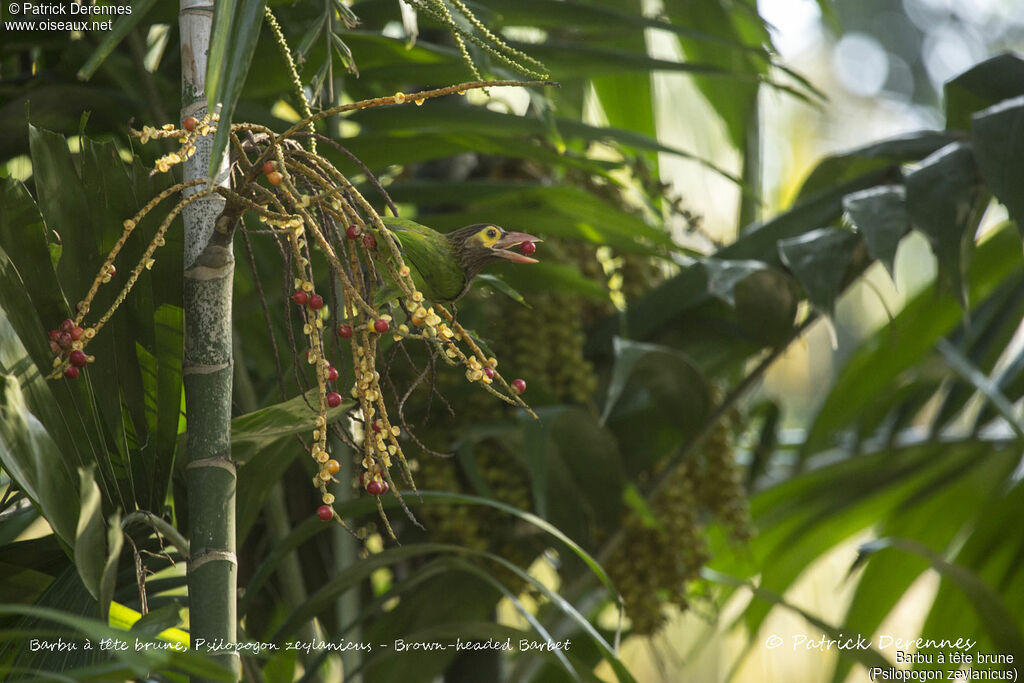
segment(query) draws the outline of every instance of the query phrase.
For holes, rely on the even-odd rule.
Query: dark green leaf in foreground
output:
[[[906,177],[906,199],[908,212],[914,227],[926,235],[938,260],[940,281],[957,295],[963,306],[967,305],[966,276],[970,255],[970,245],[987,200],[987,193],[980,185],[980,180],[971,147],[963,143],[954,143],[941,149],[924,160],[919,168]]]
[[[100,596],[100,588],[106,556],[105,548],[106,530],[102,515],[100,488],[95,483],[93,469],[83,469],[79,470],[80,480],[81,504],[75,540],[75,563],[84,584],[94,598],[98,600]]]
[[[973,115],[971,126],[972,142],[979,170],[991,191],[1007,208],[1011,217],[1015,220],[1020,230],[1024,233],[1024,138],[1024,97],[1018,97],[993,106]]]
[[[78,487],[74,482],[60,451],[43,426],[28,410],[17,381],[13,376],[0,376],[0,460],[4,469],[38,506],[58,535],[69,547],[74,545],[76,520],[78,516]]]
[[[831,227],[811,231],[801,236],[780,240],[778,244],[780,258],[802,285],[811,303],[827,315],[831,315],[853,257],[853,252],[858,240],[852,231]]]
[[[973,113],[1002,101],[1024,94],[1024,59],[1021,55],[1010,52],[1004,52],[980,63],[946,83],[944,89],[947,129],[969,130]]]
[[[898,185],[888,185],[869,189],[847,195],[844,199],[843,206],[852,223],[863,237],[870,256],[879,261],[885,266],[891,277],[895,278],[894,267],[896,252],[900,242],[909,229],[909,225],[905,203],[905,189]]]

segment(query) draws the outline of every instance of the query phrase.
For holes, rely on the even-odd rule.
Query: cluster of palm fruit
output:
[[[464,369],[465,379],[508,404],[533,412],[520,396],[526,390],[523,380],[506,381],[497,368],[497,358],[485,353],[444,304],[464,294],[477,270],[493,260],[534,261],[507,249],[521,245],[524,252],[533,252],[532,235],[508,233],[495,225],[474,225],[446,236],[418,224],[397,218],[397,211],[375,178],[363,167],[372,183],[383,193],[395,217],[383,218],[329,160],[315,151],[315,141],[347,150],[313,130],[314,121],[350,110],[415,102],[477,88],[529,84],[509,80],[463,84],[406,95],[402,93],[332,108],[307,117],[281,134],[260,125],[241,122],[230,127],[232,188],[214,185],[205,179],[176,184],[157,195],[129,220],[84,298],[77,305],[75,318],[66,322],[72,334],[82,332],[66,349],[56,338],[53,378],[76,376],[84,349],[125,299],[143,270],[153,267],[155,253],[178,214],[193,202],[216,195],[226,200],[210,242],[227,246],[244,214],[255,215],[281,247],[285,269],[290,270],[294,285],[290,300],[298,307],[304,343],[291,346],[313,368],[316,381],[311,453],[318,470],[312,481],[321,494],[320,518],[344,523],[333,507],[335,497],[328,489],[340,467],[328,447],[328,410],[344,403],[338,389],[340,357],[330,361],[326,342],[331,329],[346,343],[354,380],[349,392],[354,402],[353,417],[362,423],[361,433],[341,436],[361,454],[361,486],[377,499],[378,510],[390,534],[394,536],[378,496],[391,490],[402,500],[389,470],[396,460],[407,484],[416,489],[402,446],[403,420],[392,420],[377,362],[384,348],[403,341],[424,344],[431,357]],[[129,236],[147,214],[173,196],[176,200],[109,309],[92,324],[86,322],[94,296],[115,270],[114,262]],[[181,126],[146,127],[132,133],[144,143],[154,139],[177,140],[180,148],[157,159],[155,172],[166,172],[195,154],[200,139],[217,131],[217,116],[184,119]],[[314,273],[314,254],[328,266],[327,272]]]
[[[622,540],[616,547],[605,566],[621,595],[634,632],[643,635],[655,634],[667,622],[666,603],[685,611],[690,605],[691,591],[698,582],[700,571],[710,558],[706,533],[707,525],[715,521],[723,524],[737,543],[749,540],[752,530],[741,470],[735,459],[732,441],[737,419],[732,415],[717,422],[696,451],[685,461],[671,471],[646,511],[627,509],[622,524]]]
[[[421,515],[431,542],[448,543],[493,553],[520,567],[528,566],[539,549],[519,538],[517,519],[495,508],[460,505],[435,504],[422,509]],[[486,439],[473,444],[473,457],[477,473],[490,492],[494,500],[522,510],[530,510],[532,506],[528,474],[523,466],[516,461],[513,455],[496,440]],[[477,494],[448,461],[430,456],[419,459],[418,476],[422,485],[432,490]],[[487,568],[507,587],[515,593],[526,586],[520,577],[504,567],[491,565]]]
[[[492,327],[495,348],[523,374],[530,378],[532,386],[556,402],[586,404],[591,400],[597,381],[593,365],[585,359],[583,350],[585,339],[582,316],[573,296],[564,292],[550,291],[530,295],[530,308],[514,305],[504,307],[493,316]],[[529,336],[514,333],[523,329],[529,329],[533,332]],[[537,344],[536,339],[544,339],[544,344]]]

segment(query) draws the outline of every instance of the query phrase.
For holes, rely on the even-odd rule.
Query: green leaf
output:
[[[879,525],[878,535],[908,537],[933,548],[946,548],[966,526],[985,514],[983,507],[957,505],[956,501],[978,495],[997,494],[1014,465],[1009,459],[989,458],[965,470],[946,474],[926,481],[897,512],[884,518]],[[898,553],[877,553],[872,555],[857,580],[857,588],[846,614],[843,626],[849,632],[873,634],[914,582],[929,566],[928,562]],[[834,683],[843,681],[855,661],[840,657],[832,679]]]
[[[99,585],[99,593],[98,597],[99,603],[100,619],[106,621],[109,615],[110,607],[115,589],[118,570],[118,564],[123,543],[123,532],[121,528],[120,510],[110,517],[106,538],[108,550]]]
[[[305,394],[260,410],[237,417],[232,420],[232,446],[251,442],[257,448],[283,437],[313,430],[317,414],[310,406],[316,406],[319,399],[314,388]],[[352,400],[347,400],[338,407],[329,409],[327,415],[328,423],[338,420],[353,406]]]
[[[696,435],[711,409],[710,391],[706,379],[689,358],[674,348],[616,339],[616,357],[604,410],[604,422],[612,431],[623,450],[622,457],[632,472],[654,467],[661,454],[673,451]]]
[[[657,392],[662,400],[673,393],[671,405],[665,407],[668,412],[681,416],[691,411],[696,422],[710,407],[710,394],[706,381],[698,369],[681,354],[672,349],[658,345],[633,341],[617,337],[614,340],[615,362],[602,413],[602,422],[606,422],[612,415],[623,396],[630,381],[637,375],[654,380],[660,376],[671,375],[672,390],[665,393]],[[648,365],[656,369],[652,372]]]
[[[182,370],[184,322],[183,308],[163,304],[156,312],[154,318],[155,340],[155,367],[150,367],[156,374],[142,377],[146,386],[147,406],[152,399],[155,419],[150,431],[155,435],[150,453],[151,475],[147,486],[152,500],[146,509],[159,510],[169,488],[177,444],[183,397]]]
[[[615,75],[592,78],[591,82],[595,93],[610,126],[620,129],[635,131],[650,138],[657,139],[657,132],[653,96],[653,88],[650,74],[640,75]],[[644,32],[630,32],[618,30],[601,44],[641,54],[648,54]],[[643,16],[642,0],[603,2],[624,11],[628,16]],[[645,156],[657,172],[657,155],[649,153]]]
[[[984,396],[1004,419],[1019,439],[1024,440],[1024,431],[1015,413],[1014,407],[1006,397],[1001,393],[996,385],[952,344],[944,339],[940,339],[937,344],[937,348],[948,364],[960,377],[968,382]]]
[[[57,273],[61,287],[68,292],[87,292],[102,262],[98,256],[96,236],[102,233],[102,229],[92,212],[64,137],[29,124],[29,138],[37,198],[48,228],[56,233],[63,248],[63,256],[58,264]]]
[[[315,20],[310,24],[294,51],[295,56],[300,62],[305,60],[315,42],[321,35],[331,15],[331,7],[328,5],[323,13],[319,14]]]
[[[888,168],[892,169],[888,182],[900,181],[902,177],[898,170],[897,164],[921,160],[943,147],[960,139],[957,135],[939,131],[919,131],[870,144],[841,153],[827,156],[813,170],[801,186],[797,201],[821,192],[833,189],[838,184],[847,182],[859,176]]]
[[[280,437],[272,440],[258,440],[238,442],[233,443],[232,458],[239,463],[236,503],[236,533],[240,541],[245,539],[258,519],[270,488],[281,481],[289,467],[303,450],[295,438]]]
[[[495,587],[513,606],[522,618],[526,620],[538,635],[547,643],[555,640],[528,608],[526,608],[516,595],[487,571],[468,561],[455,557],[440,559],[449,562],[453,568],[460,569]],[[575,609],[572,605],[562,599],[536,579],[499,556],[486,552],[478,554],[482,557],[497,563],[514,572],[522,579],[545,594],[549,599],[553,599],[580,623],[589,627],[592,635],[603,642],[603,639]],[[573,680],[581,681],[580,675],[570,663],[560,648],[552,652],[556,658]],[[610,651],[606,642],[605,647]]]
[[[528,53],[548,66],[554,79],[589,78],[619,75],[631,75],[635,78],[638,72],[682,72],[731,80],[730,87],[736,85],[735,81],[744,82],[750,87],[756,87],[758,78],[755,74],[735,69],[728,65],[694,61],[681,62],[655,58],[630,50],[604,47],[585,43],[551,40],[542,43],[525,44],[509,41],[510,44]]]
[[[207,106],[210,111],[215,111],[218,104],[223,101],[227,74],[230,58],[229,48],[238,0],[225,0],[215,4],[207,56],[207,65],[205,77],[205,86],[207,101]],[[197,98],[200,93],[184,93],[184,101]],[[206,46],[196,46],[201,50]]]
[[[417,135],[417,146],[398,147],[394,152],[400,154],[407,153],[420,145],[420,137],[428,133],[446,133],[449,140],[458,140],[462,134],[477,133],[500,139],[510,139],[514,144],[503,153],[512,156],[522,155],[520,135],[549,136],[553,125],[564,139],[617,144],[635,150],[666,153],[694,161],[736,184],[743,184],[740,179],[712,161],[697,154],[664,144],[653,135],[614,126],[595,126],[567,117],[555,117],[549,122],[531,116],[519,116],[492,111],[483,107],[472,107],[439,101],[429,103],[418,109],[386,109],[354,114],[351,118],[370,130],[404,138],[409,135]],[[423,181],[407,181],[389,188],[389,192],[407,186],[419,186]],[[571,158],[566,155],[556,155],[549,160],[555,164],[567,163]],[[432,183],[442,191],[454,189],[450,184]],[[345,143],[356,145],[361,144],[358,137]],[[486,184],[479,181],[473,181],[474,186]]]
[[[0,179],[0,247],[12,261],[20,277],[27,283],[54,283],[56,279],[50,248],[52,244],[47,242],[47,229],[40,211],[22,183],[11,178]],[[34,286],[21,289],[21,299],[27,297],[42,319],[57,321],[67,313],[66,303],[57,286]],[[43,362],[50,354],[48,346],[40,339],[38,344],[29,339],[24,342],[37,362]],[[15,298],[16,291],[3,292],[3,306],[10,313],[11,303]]]
[[[167,629],[176,627],[181,623],[180,606],[175,602],[151,611],[144,615],[131,626],[131,632],[145,638],[154,638]]]
[[[977,164],[983,178],[992,192],[1006,207],[1020,230],[1024,233],[1024,195],[1019,190],[1024,180],[1021,161],[1024,157],[1024,97],[1017,97],[974,114],[971,121],[971,138]]]
[[[747,151],[747,131],[752,122],[756,106],[759,81],[766,73],[768,61],[751,53],[723,50],[713,43],[680,37],[679,43],[688,60],[705,62],[737,75],[737,79],[724,87],[720,81],[700,75],[694,80],[697,86],[725,125],[733,147],[743,152]],[[693,0],[667,0],[665,10],[673,24],[686,27],[717,38],[723,42],[750,45],[769,45],[771,38],[756,11],[746,12],[719,1]]]
[[[950,561],[971,572],[1000,595],[1001,600],[1011,612],[1019,615],[1023,604],[1021,589],[1024,579],[1019,553],[1024,539],[1021,528],[1006,521],[1020,518],[1024,511],[1024,485],[1019,480],[1009,487],[1007,477],[999,480],[1000,486],[989,495],[979,492],[972,494],[978,514],[962,545]],[[1006,624],[989,624],[984,622],[969,593],[960,588],[955,580],[944,577],[923,627],[925,633],[944,633],[955,627],[958,632],[979,641],[978,650],[984,652],[997,651],[993,629],[1006,628]],[[1021,623],[1018,617],[1013,623]]]
[[[843,641],[849,638],[851,634],[843,633],[842,629],[833,626],[811,612],[796,606],[788,601],[781,595],[749,582],[709,569],[703,569],[701,574],[706,580],[732,587],[742,587],[750,591],[756,599],[773,606],[778,606],[797,614],[810,624],[832,639],[838,641]],[[891,667],[889,661],[873,647],[865,650],[857,648],[842,650],[840,654],[849,656],[867,667],[883,667],[887,669]]]
[[[955,479],[973,467],[997,456],[988,446],[967,441],[955,443],[912,443],[906,446],[893,446],[821,466],[759,493],[751,502],[751,512],[758,530],[758,536],[751,544],[752,566],[746,567],[741,558],[717,558],[711,565],[722,571],[760,573],[762,588],[781,594],[819,557],[840,543],[900,510],[915,498],[929,482]],[[753,603],[746,609],[745,622],[751,630],[758,628],[770,609],[768,604]],[[1005,465],[1012,459],[1012,449],[1004,448],[997,455]]]
[[[911,539],[889,538],[878,539],[860,546],[858,560],[880,551],[892,548],[927,559],[933,569],[952,582],[967,596],[979,619],[989,632],[999,652],[1013,655],[1016,662],[1024,657],[1024,635],[1016,624],[1020,621],[1007,608],[1000,596],[975,574],[965,567],[952,563],[937,552]]]
[[[668,233],[651,226],[639,217],[616,208],[590,192],[569,185],[535,186],[512,186],[507,191],[473,199],[459,212],[434,214],[430,216],[431,226],[443,231],[480,222],[496,221],[507,229],[531,232],[540,236],[552,236],[610,246],[627,253],[662,254],[674,245]],[[464,197],[473,197],[473,185],[466,182],[463,186]]]
[[[140,638],[138,642],[142,647],[130,647],[126,649],[111,649],[110,654],[119,665],[128,669],[134,677],[144,678],[154,673],[166,670],[192,673],[211,680],[230,681],[236,680],[231,672],[213,662],[210,658],[187,649],[179,651],[162,647],[152,641]],[[64,631],[64,639],[84,636],[96,644],[105,639],[125,640],[125,632],[108,626],[97,620],[74,615],[54,608],[0,604],[0,615],[24,615],[41,621],[59,624],[72,631]],[[154,643],[148,648],[144,647],[146,643]],[[56,672],[38,672],[42,675]]]
[[[1024,94],[1024,58],[1012,52],[1004,52],[980,63],[945,84],[944,95],[947,129],[969,130],[973,113],[1005,100]]]
[[[81,503],[74,545],[75,553],[75,564],[84,585],[95,599],[100,600],[101,586],[107,556],[105,540],[107,535],[101,508],[101,496],[99,488],[95,483],[93,469],[81,468],[79,472],[80,480]]]
[[[948,334],[962,321],[962,312],[956,299],[946,294],[938,295],[932,290],[925,290],[908,303],[886,328],[881,329],[857,350],[840,372],[819,411],[801,448],[801,458],[828,447],[835,435],[852,423],[874,403],[889,392],[896,378],[907,369],[921,362],[932,350],[939,339]],[[1019,238],[1005,226],[977,248],[970,286],[971,302],[979,302],[987,298],[1011,274],[1020,274],[1024,268],[1019,262]]]
[[[832,316],[835,302],[841,290],[853,258],[853,252],[858,242],[856,235],[850,231],[828,226],[799,236],[780,240],[778,244],[780,258],[802,285],[811,303],[826,315]]]
[[[104,35],[103,39],[77,73],[79,79],[85,81],[90,79],[99,67],[124,38],[146,15],[155,4],[157,0],[137,0],[131,6],[131,12],[120,16],[114,21],[111,29]]]
[[[519,292],[524,292],[526,298],[538,292],[554,291],[585,296],[589,299],[600,302],[609,302],[609,293],[604,284],[586,276],[573,265],[543,261],[525,266],[507,263],[497,264],[490,268],[495,277],[499,277],[510,287]]]
[[[618,598],[618,594],[606,572],[593,556],[555,526],[533,514],[491,499],[447,492],[419,491],[424,502],[434,502],[443,504],[480,505],[496,509],[511,515],[562,543],[585,564],[612,596]],[[294,529],[287,538],[277,545],[254,572],[239,606],[239,614],[245,614],[250,601],[258,592],[273,573],[281,559],[300,545],[328,527],[321,522],[314,515]],[[336,504],[335,508],[342,517],[356,516],[375,510],[375,502],[363,497],[341,504]],[[381,501],[385,509],[398,508],[398,502],[393,496]],[[350,571],[361,571],[365,568],[354,564]],[[297,618],[288,621],[294,624],[303,623]],[[277,633],[284,632],[283,626]]]
[[[621,520],[622,485],[627,479],[619,444],[611,430],[601,424],[590,410],[579,407],[567,407],[549,421],[548,479],[551,484],[548,495],[549,519],[567,534],[572,530],[574,538],[583,539],[591,535],[587,525],[594,525],[604,529],[614,528]]]
[[[1002,393],[1000,382],[1002,374],[997,368],[1024,315],[1024,278],[1018,273],[1004,280],[993,294],[972,309],[970,324],[939,342],[953,345],[981,374],[993,374],[992,390]],[[932,421],[932,430],[937,431],[955,425],[958,419],[964,416],[964,409],[976,394],[977,388],[967,378],[943,378],[940,368],[933,367],[937,372],[921,372],[920,376],[937,381],[945,379],[950,385]],[[993,401],[984,402],[977,414],[978,418],[994,406]],[[1004,394],[1007,401],[1011,398]]]
[[[501,278],[488,274],[481,274],[476,276],[476,280],[488,287],[506,296],[527,308],[532,308],[521,294]]]
[[[236,106],[245,83],[264,19],[266,0],[228,0],[223,11],[219,2],[215,7],[214,26],[207,71],[207,100],[210,111],[216,111],[216,105],[220,104],[220,117],[214,138],[208,172],[210,178],[216,178],[221,168],[221,161],[229,143],[229,133]],[[234,15],[230,22],[229,29],[225,27],[229,13]],[[229,30],[230,37],[225,40],[224,33]],[[239,7],[235,12],[236,1]]]
[[[905,202],[906,194],[905,187],[898,185],[876,187],[847,195],[843,201],[844,208],[851,222],[864,239],[869,255],[883,264],[893,279],[895,278],[894,267],[896,253],[900,242],[909,229],[909,224]]]
[[[75,484],[62,453],[43,426],[28,409],[16,379],[9,375],[1,375],[0,380],[0,458],[3,468],[37,506],[61,540],[69,547],[73,547],[76,536],[76,523],[79,507],[78,488]]]
[[[759,260],[772,265],[779,265],[778,240],[802,234],[833,222],[840,217],[842,198],[847,194],[876,185],[889,179],[898,170],[893,166],[887,166],[856,177],[802,200],[798,205],[766,222],[753,225],[746,229],[740,239],[718,251],[714,257],[724,260]],[[684,312],[704,303],[709,296],[704,268],[692,266],[683,269],[680,274],[668,280],[644,296],[631,302],[625,314],[625,326],[617,315],[596,326],[588,338],[588,352],[610,353],[613,338],[624,326],[632,337],[642,340],[650,339],[680,317]]]
[[[955,292],[965,307],[967,303],[966,279],[971,245],[977,226],[988,200],[988,195],[980,185],[978,172],[970,146],[962,143],[952,143],[926,158],[917,169],[906,177],[906,201],[908,213],[913,225],[927,236],[938,261],[940,282]]]

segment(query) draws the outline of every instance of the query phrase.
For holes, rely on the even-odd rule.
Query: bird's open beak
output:
[[[529,234],[520,232],[508,232],[493,245],[495,255],[515,263],[538,263],[537,259],[532,258],[514,251],[508,251],[507,249],[517,246],[525,242],[538,242],[542,241],[541,239]]]

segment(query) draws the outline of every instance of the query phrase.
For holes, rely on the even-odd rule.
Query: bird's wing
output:
[[[437,301],[450,300],[461,294],[465,286],[465,276],[447,239],[444,235],[428,227],[407,219],[388,217],[382,217],[385,226],[392,231],[400,243],[410,266],[416,271],[422,280],[423,291],[427,298]]]

